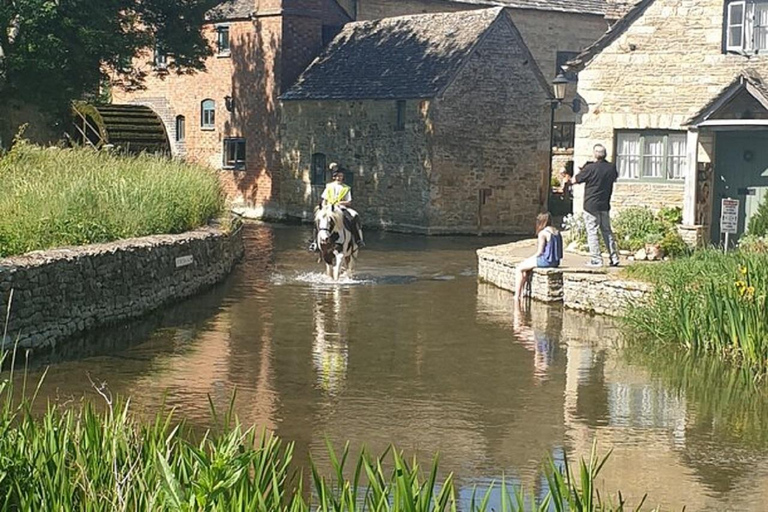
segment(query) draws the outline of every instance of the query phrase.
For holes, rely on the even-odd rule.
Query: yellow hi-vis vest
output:
[[[327,187],[326,201],[332,205],[336,205],[343,200],[343,199],[351,189],[346,185],[342,185],[337,194],[333,194],[330,186]]]

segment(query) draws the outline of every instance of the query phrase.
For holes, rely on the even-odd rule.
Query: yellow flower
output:
[[[739,271],[742,275],[746,275],[747,273],[747,267],[745,266],[741,266],[739,267]]]

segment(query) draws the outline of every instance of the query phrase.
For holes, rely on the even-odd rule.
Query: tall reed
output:
[[[127,156],[94,151],[87,148],[73,149],[42,148],[21,140],[9,152],[0,158],[0,257],[68,245],[80,245],[154,234],[178,233],[201,226],[221,213],[224,205],[224,196],[215,172],[206,168],[152,155]]]
[[[656,286],[649,302],[630,311],[627,316],[631,334],[644,343],[673,344],[684,347],[693,353],[712,353],[732,361],[762,377],[768,369],[768,255],[759,253],[723,253],[713,250],[696,252],[690,257],[658,264],[629,267],[626,271],[629,276],[649,281]]]

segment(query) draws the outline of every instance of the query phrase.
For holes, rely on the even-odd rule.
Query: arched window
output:
[[[215,129],[215,101],[211,99],[207,99],[202,101],[201,106],[201,128],[206,129]]]
[[[176,127],[176,142],[183,142],[185,139],[185,118],[182,114],[176,117],[175,129]]]

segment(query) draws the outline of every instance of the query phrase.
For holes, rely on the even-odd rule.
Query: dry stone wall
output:
[[[618,279],[602,274],[568,273],[563,276],[563,300],[565,307],[578,310],[609,316],[622,316],[626,311],[648,299],[652,289],[647,283]]]
[[[240,230],[228,235],[210,227],[182,234],[154,236],[68,249],[35,252],[23,256],[0,259],[0,308],[5,313],[11,305],[5,345],[18,343],[21,348],[49,349],[69,338],[97,327],[113,324],[143,315],[167,303],[188,297],[223,279],[243,255],[242,235]]]

